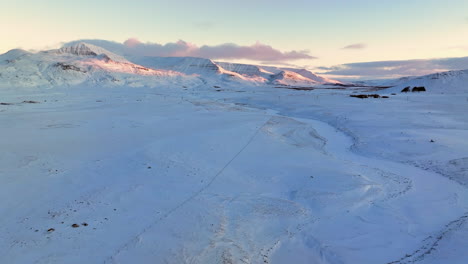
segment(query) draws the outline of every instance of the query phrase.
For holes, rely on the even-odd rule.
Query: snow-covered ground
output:
[[[169,69],[143,69],[116,56],[77,61],[68,55],[53,55],[66,65],[87,68],[86,74],[76,73],[85,81],[77,85],[32,87],[29,81],[22,82],[26,88],[3,85],[0,91],[0,201],[0,263],[331,263],[396,263],[468,263],[468,119],[466,115],[468,90],[458,89],[456,93],[412,93],[391,95],[392,89],[378,92],[391,97],[361,99],[349,97],[357,88],[338,89],[292,90],[266,85],[245,85],[241,82],[225,82],[182,75]],[[37,58],[38,66],[28,66],[38,79],[46,75],[55,80],[63,74],[50,75],[48,69],[56,69],[55,62],[43,63]],[[10,71],[2,74],[25,80],[28,74],[13,73],[22,67],[15,63],[32,64],[20,58],[17,62],[3,62]],[[119,85],[98,85],[95,73],[123,80]],[[143,79],[134,75],[141,71],[152,73]],[[73,50],[79,56],[96,49]],[[119,70],[107,68],[111,57]],[[22,51],[14,51],[24,57],[33,56]],[[241,71],[232,65],[229,70]],[[135,81],[142,85],[127,85]],[[3,55],[17,58],[17,54]]]

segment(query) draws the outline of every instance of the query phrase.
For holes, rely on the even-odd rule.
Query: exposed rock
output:
[[[426,91],[425,87],[421,86],[422,87],[413,87],[412,92],[425,92]]]
[[[59,67],[63,70],[70,70],[79,72],[86,73],[86,71],[79,68],[79,67],[72,65],[70,65],[62,63],[57,63],[53,66],[58,67]]]
[[[350,95],[350,97],[361,98],[361,99],[368,98],[368,95],[362,94],[358,94],[360,95]]]

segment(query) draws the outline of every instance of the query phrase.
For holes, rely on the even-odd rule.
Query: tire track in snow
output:
[[[203,192],[211,186],[212,184],[239,155],[252,143],[255,138],[264,127],[271,121],[273,117],[271,115],[255,132],[244,145],[224,166],[209,180],[207,184],[202,187],[197,191],[177,205],[168,211],[163,215],[147,226],[132,239],[124,244],[113,254],[104,261],[104,263],[119,263],[115,258],[130,247],[133,244],[137,244],[141,236],[157,224],[162,221],[166,219],[185,205],[197,197]]]

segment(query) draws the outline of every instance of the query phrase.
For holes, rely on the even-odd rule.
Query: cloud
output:
[[[348,45],[342,48],[343,49],[349,49],[353,50],[364,49],[368,46],[367,45],[363,43],[357,43],[349,45]]]
[[[69,43],[67,45],[73,44],[79,42],[86,42],[100,46],[111,51],[122,55],[168,57],[199,57],[213,59],[242,59],[266,62],[283,62],[294,61],[304,59],[316,59],[316,57],[309,55],[309,51],[305,50],[296,51],[296,50],[283,52],[268,45],[258,42],[249,46],[245,46],[229,43],[211,46],[207,45],[200,46],[181,40],[171,43],[164,44],[152,43],[144,43],[135,38],[130,38],[122,44],[115,42],[100,40],[80,40]]]
[[[468,57],[462,57],[458,58],[433,59],[419,60],[382,61],[344,64],[330,67],[319,67],[315,69],[322,74],[352,78],[358,77],[361,79],[395,78],[407,76],[419,76],[439,72],[453,70],[463,70],[468,69]]]
[[[277,67],[278,66],[284,66],[294,68],[304,68],[307,66],[303,66],[290,63],[282,62],[273,62],[263,61],[258,63],[265,66]]]

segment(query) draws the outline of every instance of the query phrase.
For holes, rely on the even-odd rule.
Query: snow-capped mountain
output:
[[[243,64],[220,62],[215,62],[219,65],[226,69],[250,78],[257,78],[258,81],[275,85],[298,86],[307,86],[325,84],[331,84],[342,83],[339,81],[330,79],[319,76],[306,69],[283,68],[268,66],[262,66]]]
[[[327,78],[317,75],[310,71],[305,69],[284,68],[283,68],[285,70],[291,71],[296,73],[304,77],[317,82],[319,83],[326,84],[324,83],[334,84],[339,83],[339,84],[343,83],[341,82],[340,81]]]
[[[271,77],[270,82],[275,85],[296,86],[307,86],[321,84],[321,83],[310,79],[303,76],[295,72],[286,70],[284,70],[272,76]]]
[[[340,84],[342,82],[319,76],[308,70],[304,69],[286,68],[282,68],[270,66],[262,66],[242,64],[218,62],[216,63],[227,69],[252,78],[257,77],[263,78],[263,82],[274,85],[297,86],[315,86],[325,84]]]
[[[245,84],[256,84],[258,81],[235,72],[226,69],[209,59],[190,57],[130,57],[129,59],[134,62],[149,68],[166,70],[178,72],[187,75],[195,76],[200,79],[205,83],[234,82],[242,82]]]
[[[276,85],[273,81],[277,79],[275,75],[283,71],[288,71],[295,72],[310,80],[309,82],[304,82],[304,79],[298,80],[292,80],[290,85],[297,86],[301,82],[306,86],[316,86],[320,84],[336,84],[342,82],[330,79],[319,76],[305,69],[286,68],[270,66],[264,66],[236,63],[215,61],[201,58],[185,57],[176,58],[172,57],[168,58],[164,57],[133,56],[126,54],[125,49],[122,49],[120,45],[108,41],[96,40],[88,40],[86,41],[100,47],[103,47],[125,58],[134,63],[147,67],[157,69],[163,69],[177,71],[190,75],[195,74],[205,82],[231,81],[254,85]],[[73,46],[79,42],[71,42]]]
[[[225,69],[230,71],[235,72],[245,77],[254,79],[259,82],[262,83],[268,83],[271,77],[274,73],[266,70],[258,66],[254,65],[242,64],[234,63],[220,62],[216,62],[217,64]]]
[[[432,74],[419,77],[407,77],[399,79],[394,87],[384,90],[384,92],[393,92],[397,93],[400,92],[408,86],[410,90],[414,87],[424,87],[427,93],[459,93],[468,91],[468,70],[461,70],[459,71],[451,71]]]
[[[340,82],[318,76],[307,70],[303,69],[281,68],[222,62],[215,62],[209,59],[190,57],[166,57],[124,56],[95,45],[81,42],[66,45],[59,49],[45,51],[33,53],[22,50],[12,50],[0,56],[0,86],[17,87],[40,87],[69,86],[89,83],[94,84],[107,85],[148,86],[152,87],[167,83],[177,83],[184,87],[187,82],[212,85],[229,84],[240,84],[250,86],[264,85],[299,86],[304,86],[308,87]]]
[[[35,53],[31,53],[23,50],[12,50],[0,56],[0,86],[7,87],[42,87],[69,86],[83,84],[116,85],[139,86],[155,86],[164,83],[199,82],[196,78],[172,71],[151,69],[143,66],[132,63],[120,56],[99,47],[90,44],[80,43],[75,45],[66,47],[56,50],[52,50]]]
[[[197,58],[191,57],[133,57],[132,60],[138,63],[147,67],[169,70],[175,71],[190,75],[195,74],[204,74],[206,75],[219,74],[223,73],[221,67],[216,64],[212,61],[208,59]]]
[[[67,46],[62,47],[58,50],[51,52],[55,52],[59,54],[69,54],[81,56],[94,56],[94,57],[99,55],[104,56],[111,60],[115,62],[130,63],[128,60],[121,56],[115,54],[100,47],[91,44],[85,43],[82,42],[75,45]]]
[[[332,84],[341,84],[341,82],[319,76],[306,69],[285,68],[223,62],[216,62],[209,59],[190,57],[145,57],[125,56],[110,51],[96,45],[80,42],[57,49],[33,53],[19,49],[12,50],[0,56],[0,87],[45,87],[68,86],[87,84],[110,86],[118,86],[123,85],[135,87],[147,86],[152,87],[169,84],[176,86],[217,85],[241,84],[247,86],[269,85],[273,86],[316,87]],[[419,77],[407,77],[392,81],[394,87],[385,90],[382,92],[399,92],[408,87],[424,87],[428,93],[455,93],[466,91],[468,80],[468,70],[443,72]]]
[[[320,77],[304,69],[294,69],[298,72],[277,68],[272,71],[262,68],[264,67],[253,65],[222,62],[216,62],[208,59],[189,57],[131,57],[130,60],[136,63],[150,68],[177,71],[189,75],[195,75],[207,82],[219,81],[236,82],[241,82],[245,84],[256,85],[273,85],[296,86],[308,86],[319,85],[327,83],[339,83],[339,82]],[[268,67],[272,69],[275,67]]]

